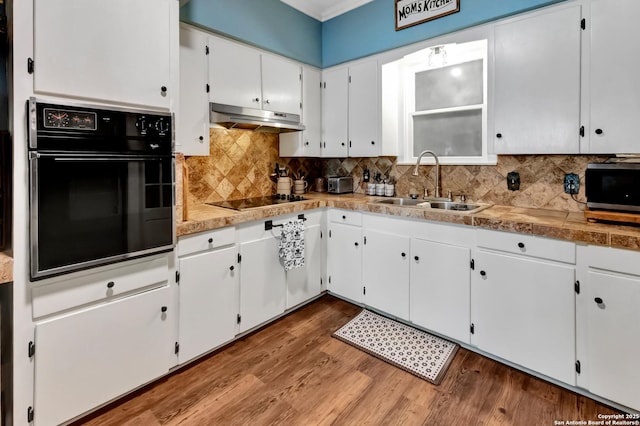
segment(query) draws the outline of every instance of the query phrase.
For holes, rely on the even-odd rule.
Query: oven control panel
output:
[[[43,124],[45,128],[54,129],[65,129],[88,130],[96,131],[97,127],[97,114],[94,112],[88,112],[82,111],[51,108],[44,108],[44,122]]]

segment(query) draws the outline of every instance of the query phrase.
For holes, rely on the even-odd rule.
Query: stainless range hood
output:
[[[213,103],[210,103],[210,123],[222,126],[228,129],[239,129],[259,131],[273,133],[279,133],[305,130],[305,126],[300,123],[300,116],[295,114],[275,112]]]

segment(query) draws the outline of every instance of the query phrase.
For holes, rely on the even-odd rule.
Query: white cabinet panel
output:
[[[322,157],[343,157],[376,156],[380,154],[380,109],[378,67],[377,59],[364,62],[356,63],[348,67],[331,68],[323,71],[322,112]]]
[[[292,113],[300,115],[301,109],[301,68],[299,64],[272,55],[262,54],[261,58],[262,72],[262,109],[280,112]]]
[[[579,24],[581,17],[581,6],[576,5],[569,7],[558,7],[528,14],[495,26],[495,134],[493,138],[496,154],[542,154],[579,153],[580,101],[580,56],[581,30]]]
[[[637,368],[638,356],[640,352],[640,311],[637,306],[640,301],[640,276],[627,276],[601,271],[589,270],[586,289],[587,324],[582,324],[587,330],[587,359],[583,361],[584,367],[588,369],[588,391],[640,411],[640,393],[637,388],[640,381],[640,372]]]
[[[179,59],[171,57],[171,26],[177,27],[177,2],[170,0],[114,0],[107,2],[100,0],[34,0],[34,91],[38,93],[162,108],[170,108],[170,96],[177,96],[177,88],[171,87],[171,62]]]
[[[174,362],[174,326],[175,316],[169,287],[165,287],[36,324],[35,339],[37,350],[35,357],[35,403],[38,425],[52,425],[59,424],[167,373]],[[163,307],[168,307],[165,313]]]
[[[301,118],[306,130],[299,132],[288,132],[279,134],[279,148],[281,157],[319,157],[321,153],[322,136],[321,129],[321,114],[322,110],[321,93],[321,70],[307,66],[302,66],[302,109]]]
[[[363,229],[364,238],[363,259],[363,284],[365,291],[363,298],[365,304],[373,308],[405,320],[409,320],[409,260],[410,240],[408,236],[395,235],[376,231],[371,229]]]
[[[300,65],[292,61],[272,55],[262,53],[257,49],[221,38],[212,36],[209,40],[210,51],[209,68],[209,82],[211,86],[209,97],[210,101],[214,103],[280,112],[300,114],[301,92],[301,86]]]
[[[319,223],[305,228],[305,266],[286,271],[287,296],[286,297],[286,309],[292,308],[320,294],[321,290],[322,238],[320,238],[321,226]]]
[[[479,251],[475,257],[475,272],[472,279],[472,296],[471,313],[474,332],[470,341],[480,349],[569,384],[575,385],[575,295],[574,290],[575,270],[573,266],[549,263],[526,258]]]
[[[586,126],[586,136],[589,142],[588,152],[597,153],[640,153],[640,147],[637,142],[637,118],[640,114],[640,82],[637,71],[640,67],[640,55],[638,55],[637,41],[640,37],[640,29],[636,18],[640,12],[640,2],[633,0],[593,0],[590,4],[591,14],[586,30],[588,34],[590,46],[587,67],[590,74],[587,82],[589,101],[588,110],[584,114],[589,117],[589,122]]]
[[[470,340],[469,328],[470,324],[470,272],[471,250],[467,247],[463,247],[412,238],[411,243],[410,294],[410,318],[412,322],[425,328],[468,344]]]
[[[208,79],[208,57],[206,53],[208,38],[206,33],[181,25],[180,32],[180,73],[179,108],[177,113],[176,146],[176,151],[189,155],[209,155],[209,133],[208,94],[206,90]]]
[[[277,237],[279,231],[275,231],[273,236],[269,235],[256,240],[240,242],[240,253],[242,257],[240,281],[240,313],[241,317],[240,332],[244,332],[269,320],[285,312],[286,296],[285,271],[278,255],[278,241]]]
[[[337,223],[329,223],[327,247],[327,260],[328,290],[338,295],[346,298],[358,303],[362,302],[362,228],[354,226]]]
[[[349,157],[371,157],[380,155],[380,112],[378,68],[377,59],[349,66],[348,126],[349,146]]]
[[[260,59],[259,51],[241,44],[217,37],[210,37],[209,42],[210,51],[209,66],[209,79],[210,89],[209,98],[210,102],[258,109],[262,109]]]
[[[235,245],[224,249],[209,251],[185,257],[180,259],[180,281],[179,288],[180,298],[179,321],[179,341],[180,345],[179,362],[183,363],[233,339],[237,332],[237,315],[239,311],[238,300],[239,271],[237,263],[237,248]]]
[[[322,157],[346,157],[348,153],[348,83],[348,68],[338,68],[323,71],[322,75],[323,79],[322,102]]]

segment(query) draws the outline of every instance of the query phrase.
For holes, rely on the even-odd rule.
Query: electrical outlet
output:
[[[564,192],[568,194],[578,194],[580,185],[579,176],[574,173],[565,174],[564,181]]]

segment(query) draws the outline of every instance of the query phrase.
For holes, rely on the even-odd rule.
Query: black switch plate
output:
[[[507,174],[507,185],[508,189],[512,191],[516,191],[520,189],[520,176],[518,172],[512,171]]]

